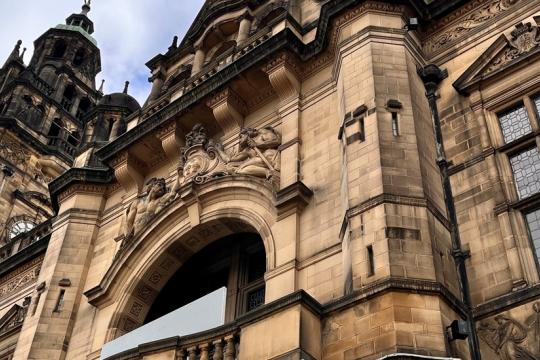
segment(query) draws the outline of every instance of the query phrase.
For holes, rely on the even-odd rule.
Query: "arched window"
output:
[[[21,219],[15,221],[9,226],[8,235],[8,240],[11,240],[18,236],[31,230],[37,225],[32,221],[25,218],[21,218]]]
[[[91,105],[91,101],[87,98],[86,97],[80,100],[79,107],[77,111],[77,118],[81,118],[84,117],[85,113],[86,115],[90,109]]]
[[[57,118],[52,121],[48,134],[48,137],[59,137],[62,127],[63,129],[63,124],[61,120]]]
[[[56,68],[55,68],[51,66],[44,66],[40,73],[40,78],[44,80],[49,85],[54,87],[55,86],[56,78],[57,80]]]
[[[68,136],[68,143],[69,143],[74,146],[78,146],[78,145],[80,141],[80,135],[78,131],[74,130],[73,132],[72,130]]]
[[[78,66],[82,65],[84,62],[86,53],[84,48],[79,48],[76,53],[73,60],[73,65]]]
[[[61,103],[64,108],[68,111],[70,111],[72,106],[73,106],[73,102],[76,95],[76,91],[74,86],[72,85],[68,85],[65,90],[62,99]]]
[[[55,58],[63,58],[67,49],[67,45],[65,41],[61,39],[56,41],[52,50],[51,56]]]

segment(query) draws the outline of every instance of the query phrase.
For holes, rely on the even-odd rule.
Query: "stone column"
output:
[[[247,13],[246,12],[240,19],[238,34],[236,41],[237,45],[241,46],[245,40],[249,37],[250,30],[251,28],[252,20],[251,16]]]
[[[195,75],[200,72],[204,64],[206,54],[205,50],[200,47],[196,50],[193,62],[192,72],[192,76]]]
[[[152,82],[152,87],[151,92],[148,98],[147,103],[149,103],[158,98],[162,89],[164,81],[161,66],[158,66],[157,68],[152,71],[152,75],[148,80],[151,84]]]
[[[81,100],[81,96],[80,95],[75,98],[72,106],[70,110],[71,115],[75,116],[76,117],[79,106]]]

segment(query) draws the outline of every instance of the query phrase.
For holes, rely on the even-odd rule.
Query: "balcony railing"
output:
[[[9,243],[0,248],[0,263],[12,256],[28,247],[34,243],[42,239],[51,234],[52,228],[52,224],[51,220],[47,220],[26,233],[21,234],[14,238],[8,241]]]
[[[223,335],[216,337],[216,330],[213,330],[209,337],[206,338],[194,339],[185,338],[180,341],[178,345],[177,358],[179,360],[196,359],[203,360],[235,360],[237,357],[239,346],[239,329],[234,329],[224,333]]]
[[[277,338],[287,342],[286,348],[288,353],[304,354],[304,347],[309,347],[311,343],[307,340],[310,336],[320,334],[321,328],[321,321],[324,309],[319,303],[303,291],[297,291],[247,313],[227,324],[201,332],[183,336],[171,336],[166,334],[163,338],[136,345],[120,352],[114,351],[118,346],[111,347],[110,343],[104,346],[101,353],[101,359],[108,360],[174,359],[181,360],[236,360],[242,357],[241,351],[245,351],[244,356],[251,358],[283,358],[283,349],[274,349],[272,342]],[[206,316],[200,316],[201,311],[194,312],[190,310],[191,318],[177,319],[175,324],[180,327],[186,322],[193,321],[197,322],[204,321]],[[163,335],[165,327],[161,327],[156,336]],[[140,334],[135,334],[131,340],[140,339]],[[320,353],[320,349],[314,348],[309,349],[315,353]],[[283,329],[283,324],[287,324],[288,329]],[[299,336],[288,336],[295,333]],[[212,307],[206,310],[213,311]],[[123,346],[130,344],[124,342]]]
[[[74,146],[62,138],[60,137],[49,137],[49,145],[52,149],[57,150],[66,154],[72,157],[75,155],[75,150],[76,152],[75,146]]]

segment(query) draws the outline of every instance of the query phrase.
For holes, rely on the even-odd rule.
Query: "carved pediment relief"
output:
[[[126,228],[124,234],[126,239],[130,239],[168,205],[180,198],[184,187],[190,183],[203,184],[220,177],[240,175],[258,177],[266,180],[273,184],[279,183],[280,167],[280,154],[281,136],[273,127],[266,127],[261,129],[245,128],[241,130],[237,149],[230,151],[224,150],[222,145],[209,138],[205,128],[200,124],[196,124],[193,128],[185,137],[185,146],[180,152],[180,161],[177,178],[172,188],[167,187],[165,179],[161,178],[154,178],[148,181],[142,194],[138,196],[126,211]]]
[[[27,298],[22,306],[18,305],[14,305],[0,320],[0,336],[1,336],[20,326],[23,322],[28,308],[29,302],[29,298]]]
[[[467,93],[481,82],[497,77],[503,71],[518,65],[526,59],[530,60],[534,57],[540,54],[540,16],[534,18],[536,25],[529,22],[516,25],[514,30],[508,35],[502,35],[474,62],[454,84],[454,87],[461,93]]]

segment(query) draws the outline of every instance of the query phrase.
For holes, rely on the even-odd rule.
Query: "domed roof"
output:
[[[137,111],[141,109],[141,107],[137,100],[131,96],[125,93],[114,93],[103,96],[98,105],[106,106],[121,107],[126,108],[133,112]]]

